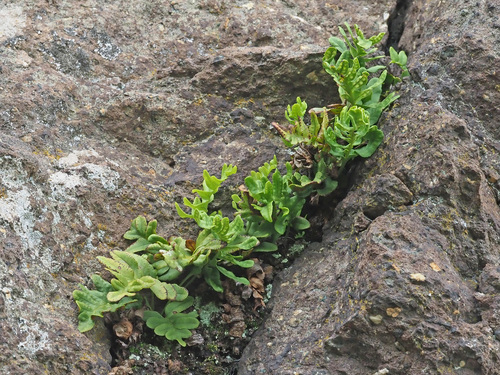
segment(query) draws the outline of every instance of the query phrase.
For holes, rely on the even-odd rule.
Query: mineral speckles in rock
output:
[[[120,48],[112,42],[111,38],[104,32],[99,32],[95,30],[92,30],[92,35],[96,37],[98,46],[94,51],[95,52],[105,59],[112,61],[116,59],[120,54],[122,52]]]

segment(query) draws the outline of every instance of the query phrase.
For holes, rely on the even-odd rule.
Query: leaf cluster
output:
[[[82,285],[72,293],[79,308],[79,330],[84,333],[94,326],[94,318],[123,309],[149,307],[144,313],[145,324],[157,334],[185,346],[185,341],[199,325],[198,314],[193,307],[193,298],[186,289],[194,279],[201,278],[217,292],[223,292],[222,279],[225,277],[249,286],[249,279],[241,276],[241,269],[250,268],[255,264],[248,256],[253,253],[277,251],[279,238],[291,234],[299,235],[311,225],[301,214],[307,198],[313,195],[328,195],[337,188],[340,176],[348,162],[359,156],[365,158],[371,156],[383,140],[383,133],[375,126],[383,110],[398,98],[395,93],[385,91],[389,84],[401,79],[390,75],[385,66],[370,64],[384,56],[376,55],[375,45],[382,40],[384,33],[366,39],[356,24],[353,31],[346,23],[347,32],[340,26],[342,38],[332,37],[323,58],[323,66],[337,85],[342,103],[307,110],[307,103],[297,97],[296,103],[286,109],[285,116],[289,123],[287,127],[272,123],[283,138],[285,145],[294,149],[293,160],[280,169],[276,156],[246,177],[237,194],[231,195],[234,214],[231,218],[224,216],[221,211],[211,210],[210,206],[223,183],[238,171],[236,166],[224,164],[219,178],[204,170],[201,189],[193,189],[194,199],[183,198],[183,206],[174,204],[180,218],[193,220],[200,229],[195,241],[177,236],[163,237],[157,233],[157,221],[140,216],[134,219],[124,238],[134,242],[124,251],[110,251],[110,257],[97,257],[112,277],[109,282],[98,275],[93,275],[94,291]],[[390,49],[391,62],[401,68],[401,78],[408,75],[405,53]],[[155,300],[163,301],[159,311],[154,310]],[[307,112],[310,118],[309,122],[304,121]]]
[[[157,270],[148,262],[146,258],[129,252],[116,250],[111,252],[111,258],[103,257],[98,257],[98,259],[114,277],[109,283],[98,275],[93,275],[92,280],[97,290],[91,290],[80,284],[80,289],[73,292],[73,296],[80,310],[78,328],[82,332],[92,329],[94,325],[93,317],[102,317],[104,312],[114,312],[124,307],[129,308],[134,306],[145,298],[140,293],[149,289],[155,297],[161,300],[178,301],[184,301],[188,296],[188,291],[179,285],[162,282],[157,278]]]
[[[336,37],[331,37],[329,41],[331,45],[326,51],[323,57],[323,66],[326,72],[331,75],[338,86],[339,95],[343,103],[347,103],[364,108],[370,115],[370,125],[376,124],[383,110],[399,97],[393,92],[387,93],[383,91],[383,85],[389,79],[390,83],[401,79],[389,74],[386,65],[375,65],[369,66],[372,61],[382,59],[385,55],[373,55],[378,51],[374,46],[381,41],[386,33],[380,33],[367,39],[356,24],[353,31],[346,22],[347,34],[343,27],[338,27],[343,39]],[[409,75],[406,66],[406,55],[403,50],[398,54],[391,46],[390,51],[392,63],[399,65],[402,71],[401,77]],[[380,71],[382,71],[379,76],[372,76]]]
[[[223,182],[237,171],[236,166],[223,165],[220,178],[211,175],[204,170],[202,188],[193,190],[195,199],[184,198],[183,202],[187,210],[176,204],[176,210],[181,218],[192,219],[201,229],[195,241],[176,236],[165,238],[157,234],[157,220],[147,221],[145,217],[139,216],[132,221],[129,229],[123,237],[134,242],[124,251],[111,251],[111,258],[98,256],[98,259],[114,277],[109,283],[97,275],[91,276],[97,290],[90,290],[83,286],[72,294],[80,309],[79,328],[83,333],[94,326],[93,317],[102,317],[103,312],[115,312],[119,309],[145,305],[154,306],[150,299],[169,300],[162,314],[155,311],[146,312],[144,316],[147,326],[154,329],[155,333],[185,345],[184,339],[190,336],[190,329],[195,329],[198,323],[196,312],[180,313],[193,305],[186,288],[195,278],[202,277],[216,292],[223,292],[222,276],[249,286],[249,279],[236,275],[230,268],[251,268],[255,263],[247,257],[253,251],[277,251],[275,241],[291,227],[298,231],[309,227],[309,222],[300,216],[305,200],[293,195],[288,185],[288,179],[277,170],[277,159],[271,161],[245,179],[246,187],[240,196],[233,195],[233,204],[237,210],[232,220],[217,211],[210,212],[209,207]]]
[[[376,125],[382,112],[399,97],[393,92],[389,92],[390,84],[396,82],[409,75],[406,65],[407,59],[404,50],[398,53],[390,47],[391,63],[398,65],[401,71],[400,78],[389,73],[385,65],[373,65],[374,61],[382,59],[385,55],[378,55],[376,46],[384,37],[384,32],[367,39],[356,24],[353,31],[346,22],[346,29],[338,27],[342,38],[334,37],[329,38],[330,45],[323,57],[323,66],[326,72],[331,75],[338,88],[339,96],[342,102],[322,108],[314,108],[308,111],[310,119],[306,122],[307,103],[298,97],[296,103],[286,109],[285,116],[289,123],[288,127],[272,123],[282,137],[286,146],[294,149],[292,166],[296,171],[289,170],[293,189],[306,196],[312,194],[327,195],[338,187],[338,178],[349,162],[358,156],[366,158],[371,156],[383,140],[383,133]]]
[[[303,207],[306,199],[293,193],[288,174],[282,175],[278,169],[278,162],[275,155],[271,162],[267,162],[256,171],[252,171],[250,176],[245,178],[245,184],[240,189],[240,193],[232,196],[233,206],[236,210],[236,217],[240,217],[246,221],[245,231],[248,235],[267,240],[253,250],[259,252],[277,251],[276,240],[282,236],[291,228],[297,232],[307,229],[310,225],[308,220],[300,216]]]

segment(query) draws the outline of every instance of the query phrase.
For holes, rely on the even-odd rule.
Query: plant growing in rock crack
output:
[[[299,98],[293,106],[289,106],[284,114],[290,125],[286,127],[273,123],[283,138],[285,145],[294,149],[293,162],[285,164],[286,172],[281,173],[276,156],[246,177],[239,193],[232,195],[232,205],[235,210],[234,218],[224,217],[220,211],[210,211],[209,207],[222,183],[237,172],[236,166],[223,164],[220,179],[204,171],[202,188],[193,190],[196,195],[193,200],[183,199],[184,209],[176,203],[176,211],[181,218],[192,220],[201,228],[196,240],[173,236],[166,238],[157,234],[157,220],[148,221],[142,215],[134,219],[124,237],[134,242],[124,251],[111,251],[110,256],[97,258],[113,276],[109,283],[97,274],[91,277],[96,289],[91,291],[83,285],[72,293],[80,311],[78,328],[82,333],[94,327],[93,318],[124,309],[149,308],[142,314],[147,326],[157,334],[185,346],[185,341],[199,325],[198,314],[193,308],[194,300],[186,288],[197,278],[201,278],[218,293],[223,291],[222,278],[225,277],[249,286],[249,279],[238,275],[244,269],[253,267],[255,262],[247,257],[252,253],[277,251],[277,239],[290,233],[300,234],[311,225],[301,214],[307,197],[329,194],[337,188],[339,177],[350,161],[359,156],[366,158],[372,155],[383,140],[383,134],[376,125],[381,114],[398,96],[386,90],[393,83],[408,75],[405,53],[390,49],[391,62],[401,68],[400,78],[390,75],[383,65],[370,66],[371,62],[385,56],[373,55],[376,50],[373,46],[382,40],[384,33],[366,39],[357,25],[353,30],[346,24],[348,34],[339,27],[344,40],[334,37],[330,38],[331,47],[324,53],[323,66],[338,86],[342,103],[309,110],[310,124],[304,121],[308,105]],[[378,76],[371,76],[382,70]]]
[[[304,173],[295,172],[289,168],[291,187],[300,194],[307,196],[313,194],[326,195],[336,189],[338,176],[343,172],[348,162],[358,156],[366,158],[372,155],[383,140],[383,134],[376,125],[382,112],[400,96],[386,90],[393,83],[409,75],[406,65],[406,54],[402,51],[398,53],[390,47],[391,63],[399,66],[401,71],[400,77],[394,76],[388,72],[385,65],[369,65],[374,61],[386,57],[382,55],[374,55],[377,50],[373,47],[382,40],[384,32],[367,39],[356,24],[353,31],[346,22],[347,31],[339,27],[343,39],[332,37],[328,40],[331,45],[326,51],[323,57],[323,66],[326,72],[331,75],[338,88],[341,103],[321,108],[314,108],[309,111],[310,123],[306,124],[304,118],[307,111],[307,103],[299,98],[293,106],[288,106],[285,116],[290,126],[282,126],[276,123],[272,123],[283,138],[285,145],[295,150],[291,167]],[[381,71],[378,77],[374,75]]]
[[[102,317],[104,312],[114,312],[122,308],[139,308],[145,305],[154,310],[154,298],[167,301],[162,314],[153,310],[144,312],[145,323],[157,334],[185,345],[184,339],[190,337],[190,330],[198,327],[197,312],[183,313],[194,304],[186,288],[195,278],[200,277],[217,292],[223,292],[221,276],[249,286],[249,280],[234,273],[230,267],[251,268],[255,261],[245,258],[253,251],[277,251],[276,240],[290,228],[300,231],[309,227],[309,222],[300,216],[305,199],[294,194],[290,188],[287,175],[282,176],[277,168],[278,164],[275,157],[246,179],[240,195],[233,195],[233,205],[237,210],[232,220],[222,215],[220,211],[209,212],[209,206],[222,183],[237,171],[236,167],[224,164],[220,179],[204,171],[202,189],[192,190],[197,195],[192,201],[185,197],[183,203],[189,210],[185,212],[177,202],[175,206],[180,217],[194,220],[201,229],[195,241],[175,236],[165,238],[157,234],[157,220],[148,221],[142,215],[133,220],[130,228],[123,237],[134,242],[124,251],[111,251],[111,258],[103,257],[97,258],[114,277],[109,283],[97,275],[91,276],[97,290],[90,290],[83,286],[72,294],[80,309],[80,331],[85,332],[94,326],[93,317]]]
[[[308,220],[300,216],[303,207],[306,200],[292,191],[288,174],[282,176],[278,168],[278,163],[275,155],[272,160],[259,168],[257,172],[252,171],[250,176],[245,178],[245,184],[240,187],[240,195],[234,194],[232,197],[237,216],[246,220],[245,233],[252,236],[266,240],[252,250],[264,252],[277,250],[276,240],[282,236],[291,228],[298,232],[309,228],[310,224]]]

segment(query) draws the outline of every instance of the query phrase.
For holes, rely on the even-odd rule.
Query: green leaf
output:
[[[96,258],[116,277],[110,281],[114,290],[109,292],[107,296],[108,300],[112,302],[116,302],[127,296],[129,297],[133,296],[138,292],[144,289],[150,289],[160,299],[167,299],[167,294],[164,283],[157,279],[157,273],[154,267],[144,258],[138,255],[128,252],[115,250],[110,253],[112,259],[100,256]]]
[[[379,71],[379,70],[386,69],[386,66],[384,65],[376,65],[374,66],[373,66],[367,69],[367,72],[371,73],[375,73]]]
[[[142,238],[147,238],[148,236],[147,231],[148,225],[147,227],[147,222],[144,216],[138,216],[137,218],[133,220],[131,224],[131,228],[125,233],[124,238],[130,240]]]
[[[168,241],[162,237],[156,234],[152,234],[148,237],[147,241],[153,244],[154,243],[168,244]]]
[[[184,311],[189,308],[193,305],[194,299],[192,296],[188,296],[181,301],[170,302],[165,306],[164,311],[165,315],[167,316],[179,313]]]
[[[232,241],[228,243],[226,247],[235,248],[243,250],[249,250],[253,248],[259,244],[259,241],[255,235],[249,236],[242,235],[238,234]]]
[[[220,273],[216,265],[216,258],[215,258],[210,262],[204,266],[202,270],[202,274],[204,278],[208,285],[212,287],[216,292],[223,292],[223,290],[220,278]]]
[[[230,257],[232,258],[228,260],[233,264],[243,268],[249,268],[253,267],[254,263],[254,261],[249,259],[241,261],[242,260],[238,260],[233,257]]]
[[[217,193],[220,186],[227,178],[237,172],[237,167],[235,166],[224,164],[221,173],[221,177],[219,178],[210,175],[207,170],[203,170],[203,179],[202,190],[198,189],[194,189],[193,192],[199,195],[191,201],[186,198],[182,199],[185,206],[191,208],[191,213],[189,214],[180,207],[178,203],[174,203],[178,214],[182,218],[189,218],[194,219],[198,222],[197,218],[200,218],[203,213],[208,214],[208,205],[213,201],[215,193]]]
[[[175,207],[179,216],[182,218],[192,218],[192,215],[188,214],[183,210],[182,209],[176,201],[175,203]]]
[[[187,289],[176,284],[169,284],[163,283],[161,284],[165,287],[166,293],[166,299],[170,300],[171,301],[182,301],[186,299],[188,295],[188,293]]]
[[[249,223],[246,230],[247,234],[253,236],[257,238],[265,238],[270,237],[273,233],[273,224],[263,220],[262,218],[260,221],[258,216],[255,215],[249,218]]]
[[[273,252],[278,250],[278,246],[274,243],[268,242],[263,242],[252,251],[257,252]]]
[[[139,238],[139,239],[126,249],[126,251],[130,253],[134,253],[144,251],[152,244],[145,238]]]
[[[379,146],[383,140],[384,136],[383,132],[373,126],[363,139],[366,143],[367,142],[365,146],[358,148],[354,150],[356,154],[362,157],[367,158],[371,156],[376,150]]]
[[[167,272],[158,277],[159,280],[164,282],[167,281],[172,281],[176,279],[183,273],[178,270],[173,268],[169,268]]]
[[[333,192],[338,186],[338,181],[334,180],[330,178],[326,178],[323,182],[323,187],[318,189],[317,188],[317,193],[321,196],[325,196]]]
[[[190,330],[196,329],[199,325],[198,315],[196,311],[192,311],[188,313],[183,313],[183,311],[192,306],[194,301],[193,297],[187,297],[183,302],[168,302],[164,310],[164,316],[155,311],[144,311],[144,319],[148,327],[154,330],[155,334],[166,337],[169,340],[176,340],[181,346],[186,346],[184,339],[191,337],[192,334]]]
[[[268,204],[263,207],[254,206],[260,210],[262,216],[266,221],[271,222],[273,221],[272,214],[273,216],[273,202],[269,202]]]
[[[232,272],[228,270],[223,267],[217,265],[217,268],[220,273],[229,278],[237,282],[241,283],[245,285],[249,285],[250,283],[247,278],[242,277],[238,277]]]
[[[385,35],[385,32],[382,32],[378,34],[378,35],[370,37],[369,39],[373,44],[374,45],[378,43],[382,40]]]
[[[330,37],[329,40],[330,45],[332,46],[341,53],[347,51],[347,48],[345,42],[340,39],[336,37]]]
[[[294,218],[291,224],[294,230],[299,231],[305,230],[310,228],[310,222],[306,219],[302,217],[298,216]]]
[[[399,56],[395,49],[391,46],[389,50],[391,59],[392,61],[390,62],[397,63],[395,62],[399,61]]]
[[[253,176],[249,176],[245,178],[245,184],[247,187],[249,191],[252,196],[258,196],[263,193],[263,185],[261,181],[255,177]]]
[[[80,332],[86,332],[93,328],[95,323],[91,317],[103,317],[103,312],[114,312],[130,303],[136,302],[136,299],[124,298],[119,303],[112,303],[107,298],[107,294],[113,290],[111,284],[97,275],[93,275],[91,278],[97,290],[88,290],[84,285],[79,285],[80,289],[73,292],[73,297],[79,308],[78,320],[79,320],[78,328]]]
[[[301,118],[303,118],[304,114],[305,114],[307,109],[307,105],[305,101],[301,101],[300,97],[297,97],[296,102],[297,103],[292,106],[288,105],[287,110],[285,114],[286,119],[293,125]]]

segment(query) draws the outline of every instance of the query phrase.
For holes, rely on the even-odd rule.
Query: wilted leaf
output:
[[[117,324],[113,325],[113,330],[116,336],[122,339],[127,340],[131,335],[133,331],[133,326],[131,322],[127,319],[124,318],[119,322]]]

